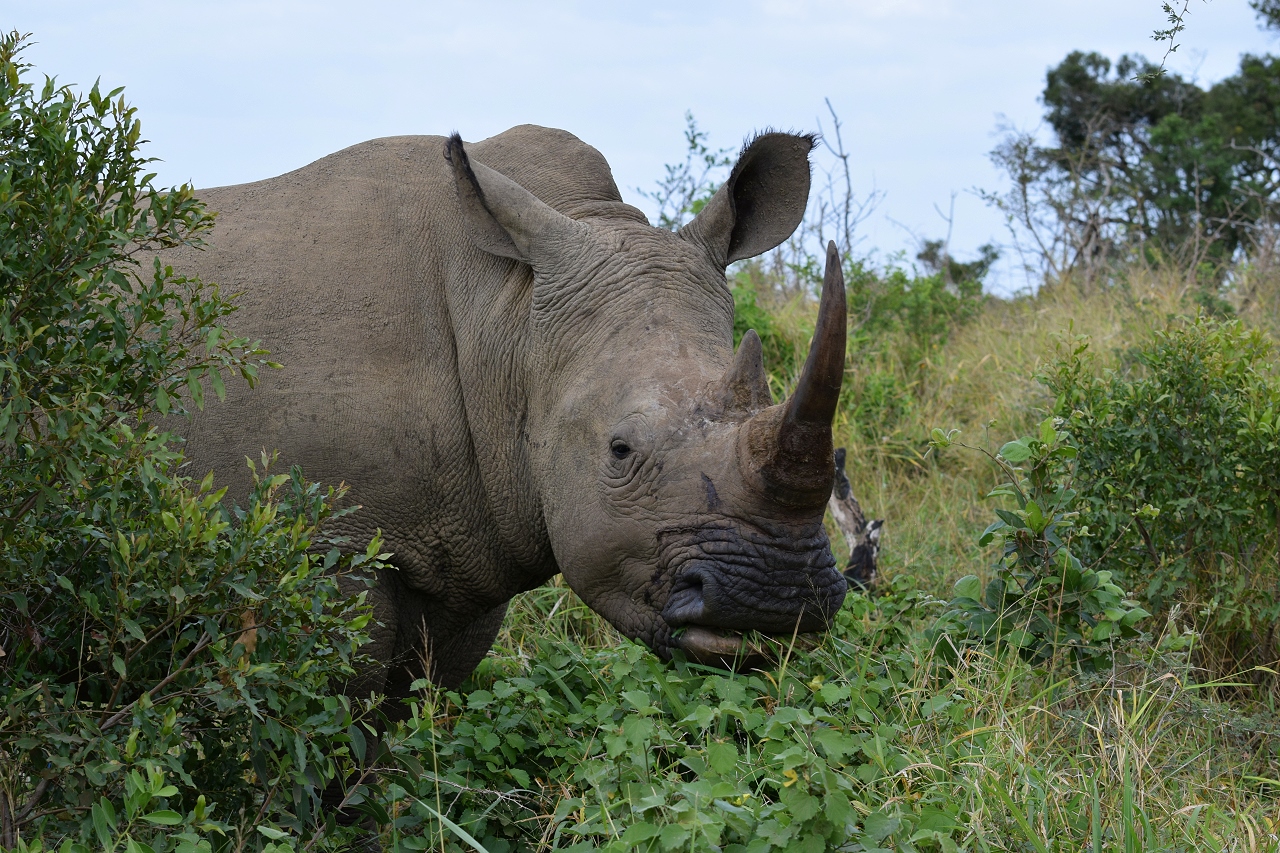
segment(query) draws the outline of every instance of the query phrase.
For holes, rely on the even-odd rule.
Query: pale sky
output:
[[[683,155],[683,114],[690,109],[716,146],[734,147],[759,127],[817,130],[828,96],[840,115],[858,193],[878,188],[886,198],[861,232],[880,257],[916,249],[913,235],[944,237],[947,225],[935,211],[957,194],[952,249],[963,260],[982,242],[1008,240],[1000,217],[971,193],[1002,186],[987,157],[1001,117],[1030,130],[1039,124],[1045,71],[1074,49],[1096,50],[1114,58],[1123,52],[1163,53],[1150,34],[1164,23],[1159,0],[700,0],[629,2],[444,2],[222,0],[198,3],[181,0],[4,0],[0,26],[34,34],[26,59],[63,82],[127,87],[164,185],[190,180],[198,187],[252,181],[281,174],[349,145],[379,136],[457,131],[475,141],[525,122],[565,128],[599,149],[610,162],[624,198],[653,215],[653,206],[637,193]],[[1241,53],[1277,51],[1275,37],[1259,30],[1246,0],[1191,0],[1191,13],[1169,68],[1210,83],[1234,72]],[[991,284],[1000,292],[1024,284],[1008,264]]]

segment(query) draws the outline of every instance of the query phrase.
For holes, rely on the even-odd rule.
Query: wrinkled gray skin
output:
[[[511,597],[561,573],[582,599],[624,633],[667,657],[676,646],[712,663],[734,656],[736,630],[787,634],[824,628],[846,593],[821,524],[832,475],[829,412],[778,432],[804,401],[771,407],[755,334],[748,335],[735,362],[726,263],[771,249],[795,230],[808,197],[810,137],[766,133],[745,150],[733,179],[679,235],[651,227],[639,211],[623,204],[602,155],[566,132],[523,125],[475,145],[429,136],[385,138],[357,145],[278,178],[198,193],[219,218],[206,250],[170,252],[165,262],[244,293],[231,324],[237,333],[260,339],[285,369],[266,373],[257,389],[234,388],[184,427],[192,476],[212,468],[235,497],[249,491],[245,458],[273,448],[316,481],[348,484],[361,510],[341,520],[342,532],[361,545],[379,527],[397,570],[381,575],[371,593],[378,622],[371,652],[384,666],[355,687],[404,696],[428,649],[432,680],[458,686],[490,648]],[[838,309],[841,365],[845,322],[841,284]]]

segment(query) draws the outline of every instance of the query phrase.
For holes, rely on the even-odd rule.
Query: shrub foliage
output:
[[[315,806],[326,782],[348,768],[364,741],[348,702],[331,689],[351,672],[367,616],[358,596],[341,594],[336,573],[376,557],[376,543],[355,559],[322,552],[333,493],[305,483],[299,475],[261,475],[243,510],[225,507],[208,479],[196,485],[177,474],[180,457],[155,419],[202,403],[204,382],[221,396],[225,372],[253,381],[265,353],[221,327],[234,306],[217,289],[145,260],[156,248],[197,241],[213,220],[187,186],[159,192],[138,153],[140,125],[117,91],[80,96],[50,80],[33,87],[20,54],[25,39],[11,32],[0,43],[0,325],[0,848],[207,850],[233,839],[237,849],[261,847],[288,831],[311,836],[321,824]]]
[[[1087,339],[1068,339],[1042,378],[1056,396],[1054,408],[1081,446],[1077,485],[1082,522],[1093,534],[1083,549],[1093,560],[1103,557],[1156,611],[1164,613],[1180,601],[1191,606],[1208,642],[1226,657],[1228,671],[1240,664],[1271,663],[1276,650],[1270,636],[1279,612],[1275,592],[1280,576],[1280,465],[1280,380],[1272,342],[1259,331],[1203,317],[1175,320],[1132,349],[1120,369],[1098,370]]]
[[[991,577],[984,588],[977,575],[967,575],[955,584],[955,597],[934,632],[945,635],[960,647],[978,642],[1013,648],[1026,659],[1041,664],[1061,655],[1086,671],[1112,663],[1113,639],[1137,636],[1136,624],[1150,614],[1128,598],[1098,561],[1086,566],[1075,553],[1078,541],[1076,492],[1071,486],[1079,450],[1052,417],[1042,422],[1036,435],[1007,442],[992,459],[1004,480],[987,494],[988,499],[1011,498],[1014,506],[995,510],[997,518],[978,539],[978,546],[999,545]],[[932,444],[937,451],[956,445],[966,448],[952,436],[935,429]]]

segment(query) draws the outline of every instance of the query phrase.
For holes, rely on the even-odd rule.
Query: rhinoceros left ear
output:
[[[715,262],[725,266],[734,261],[752,257],[774,248],[789,237],[802,220],[806,209],[810,187],[810,167],[808,156],[816,141],[814,136],[772,132],[758,135],[745,146],[730,176],[694,219],[679,231],[680,236],[705,248]]]
[[[587,227],[553,209],[520,185],[498,172],[480,163],[470,161],[460,137],[456,132],[447,140],[444,153],[447,162],[451,165],[464,226],[468,236],[477,247],[490,253],[522,261],[536,268],[539,260],[569,239],[586,231]]]

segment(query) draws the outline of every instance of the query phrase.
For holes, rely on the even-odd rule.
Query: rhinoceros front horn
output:
[[[773,500],[799,508],[817,508],[825,505],[833,485],[834,469],[831,425],[838,404],[843,375],[847,327],[846,296],[838,249],[832,241],[828,246],[824,279],[816,328],[802,373],[789,399],[782,405],[770,407],[751,418],[743,431],[748,467],[758,480],[757,485]]]

